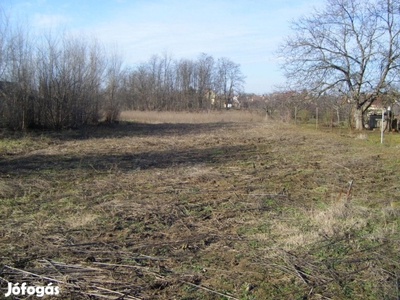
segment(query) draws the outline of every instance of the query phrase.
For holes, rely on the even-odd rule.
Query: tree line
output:
[[[243,108],[252,111],[263,112],[267,118],[275,121],[299,124],[314,123],[318,122],[323,126],[333,127],[342,126],[354,127],[351,104],[340,94],[327,93],[323,95],[319,95],[305,89],[300,91],[292,90],[286,90],[276,91],[262,95],[248,94],[241,94],[240,101]],[[384,103],[388,103],[385,98]]]
[[[86,42],[84,39],[62,35],[56,37],[49,35],[43,37],[34,43],[27,32],[19,28],[12,28],[2,15],[0,28],[0,109],[1,125],[17,130],[32,127],[51,128],[55,129],[79,127],[83,124],[97,122],[101,116],[101,110],[106,109],[112,100],[113,76],[119,72],[118,65],[112,63],[114,57],[108,58],[101,46],[95,42]]]
[[[149,60],[138,65],[135,69],[128,71],[123,84],[125,97],[122,97],[125,107],[134,110],[160,110],[191,111],[206,110],[214,108],[221,109],[236,94],[240,93],[243,89],[244,77],[240,69],[240,65],[225,57],[219,58],[216,60],[211,56],[204,53],[200,54],[197,59],[185,59],[175,60],[168,52],[161,55],[153,55]]]
[[[11,26],[3,12],[0,19],[0,115],[2,124],[15,129],[34,127],[58,128],[77,127],[86,123],[95,123],[104,118],[109,122],[114,122],[122,108],[145,110],[201,110],[224,107],[234,95],[243,90],[244,77],[238,64],[227,58],[216,58],[202,53],[195,59],[175,59],[169,54],[156,55],[134,67],[127,67],[120,56],[107,53],[97,41],[88,42],[85,38],[60,35],[56,37],[48,35],[33,41],[27,31]],[[356,129],[363,129],[365,116],[372,104],[383,96],[398,102],[400,70],[400,0],[327,0],[325,7],[316,9],[292,23],[292,34],[286,38],[279,49],[283,70],[288,80],[287,91],[308,91],[316,100],[337,99],[349,105]],[[303,105],[310,106],[306,99]]]
[[[65,33],[56,35],[44,34],[39,38],[33,39],[27,30],[12,26],[4,13],[0,11],[0,126],[18,130],[35,127],[52,129],[77,128],[86,124],[94,124],[103,119],[108,122],[116,122],[122,109],[148,110],[204,110],[214,108],[220,108],[236,94],[243,90],[244,77],[240,69],[240,65],[225,57],[215,59],[211,56],[203,53],[196,59],[174,59],[171,54],[153,55],[149,60],[132,67],[127,66],[120,55],[108,52],[96,39],[90,40],[81,36],[72,36]]]
[[[282,66],[291,88],[299,90],[306,89],[320,96],[327,94],[339,95],[350,104],[356,128],[363,129],[365,115],[371,105],[382,96],[389,97],[397,94],[399,84],[400,66],[400,0],[327,0],[325,7],[316,9],[309,14],[300,18],[292,23],[292,34],[286,38],[279,51],[282,58]]]

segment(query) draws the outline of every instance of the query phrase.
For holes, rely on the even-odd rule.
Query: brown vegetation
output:
[[[368,132],[368,139],[358,140],[349,132],[322,133],[271,122],[219,122],[197,122],[193,120],[203,115],[191,115],[192,122],[179,123],[179,114],[175,123],[158,123],[122,122],[117,125],[102,125],[64,133],[36,132],[21,134],[2,132],[0,143],[0,281],[2,297],[7,282],[30,282],[41,286],[50,282],[61,287],[61,299],[323,299],[358,299],[367,297],[379,299],[395,299],[399,294],[399,209],[394,205],[400,196],[398,185],[400,177],[398,147],[395,143],[380,145],[373,142],[375,132]]]
[[[218,122],[226,123],[233,122],[237,123],[248,122],[261,122],[265,120],[265,114],[261,111],[252,111],[254,112],[243,110],[223,110],[221,111],[212,111],[208,113],[171,112],[164,112],[150,111],[146,112],[134,111],[125,111],[121,113],[120,119],[123,121],[132,121],[140,123],[151,123],[155,124],[160,123],[176,123],[174,124],[183,123],[193,124],[212,123],[220,123]]]

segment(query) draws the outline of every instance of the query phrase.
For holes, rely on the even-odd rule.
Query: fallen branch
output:
[[[189,285],[190,285],[197,288],[202,289],[215,294],[225,297],[229,299],[239,300],[239,299],[232,296],[230,296],[226,294],[218,292],[203,286],[198,285],[185,281],[182,282]]]
[[[60,284],[65,285],[79,289],[81,287],[72,284],[57,280],[57,279],[44,276],[27,271],[12,267],[8,266],[9,265],[4,265],[5,268],[11,270],[24,274],[25,274],[42,279],[42,280],[46,280],[51,282],[55,282]]]
[[[122,297],[123,300],[125,297],[129,297],[127,299],[141,300],[142,299],[138,298],[119,292],[115,291],[100,287],[96,286],[93,286],[92,284],[91,288],[93,288],[97,289],[101,291],[104,291],[109,293],[116,294]],[[101,296],[105,297],[104,295]],[[120,299],[119,297],[118,299]]]
[[[141,298],[137,298],[129,296],[124,295],[120,297],[116,298],[112,296],[103,295],[99,294],[91,293],[82,293],[88,296],[93,297],[101,298],[115,300],[121,300],[126,298],[124,297],[130,297],[125,299],[143,300]]]
[[[293,268],[298,276],[304,283],[308,285],[309,283],[308,279],[307,278],[308,274],[307,274],[303,271],[302,270],[300,267],[295,264],[292,264]]]
[[[63,276],[64,274],[58,269],[56,264],[51,261],[52,260],[43,259],[43,262],[49,263],[53,270],[54,269],[59,275]]]
[[[147,267],[137,266],[127,265],[117,264],[105,263],[101,263],[93,262],[94,265],[109,267],[113,267],[114,268],[118,267],[123,268],[130,268],[138,270],[143,270],[147,273],[152,275],[159,279],[163,279],[164,278],[163,275],[157,273],[149,270],[148,269]]]
[[[79,286],[62,281],[52,278],[45,276],[44,276],[27,271],[5,265],[4,264],[4,268],[7,269],[11,270],[24,274],[39,278],[43,280],[44,280],[57,283],[61,285],[71,287],[79,290],[75,292],[89,296],[93,296],[101,298],[109,299],[113,299],[115,300],[115,297],[114,297],[103,295],[96,294],[88,292],[81,291]],[[118,299],[123,299],[142,300],[139,298],[133,297],[120,292],[115,291],[96,286],[92,285],[91,288],[94,288],[98,290],[103,291],[117,295],[118,295]]]

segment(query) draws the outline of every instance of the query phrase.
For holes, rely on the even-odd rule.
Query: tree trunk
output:
[[[362,108],[360,108],[356,106],[355,108],[354,106],[354,113],[355,129],[358,130],[362,130],[364,129],[363,122],[363,112]]]

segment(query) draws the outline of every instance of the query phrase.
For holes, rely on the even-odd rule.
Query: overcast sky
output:
[[[196,59],[200,53],[207,53],[215,58],[226,57],[241,65],[241,70],[246,77],[245,92],[260,93],[272,92],[276,86],[285,83],[276,56],[277,47],[290,32],[290,21],[311,12],[313,8],[321,4],[322,0],[257,0],[253,1],[237,0],[71,0],[0,0],[0,4],[12,20],[25,21],[32,30],[45,31],[63,29],[69,31],[82,33],[87,36],[94,36],[106,46],[118,49],[127,64],[133,66],[138,63],[146,61],[153,55],[167,51],[177,59],[183,58]]]

